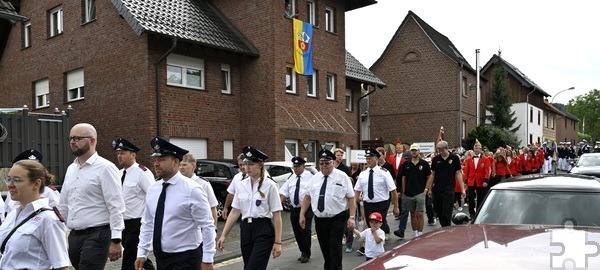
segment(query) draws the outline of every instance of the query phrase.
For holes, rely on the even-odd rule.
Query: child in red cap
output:
[[[355,236],[358,237],[363,238],[365,242],[365,255],[367,261],[385,252],[384,247],[385,239],[385,235],[384,231],[380,228],[382,224],[382,217],[380,213],[376,212],[370,214],[369,218],[370,220],[370,227],[361,232],[355,229],[354,232]]]

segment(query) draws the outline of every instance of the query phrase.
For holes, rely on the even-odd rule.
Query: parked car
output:
[[[581,155],[577,161],[573,163],[573,166],[569,172],[574,173],[593,176],[600,177],[600,153],[586,153]]]
[[[287,180],[293,173],[292,166],[293,166],[292,162],[282,161],[275,161],[271,162],[265,162],[265,168],[269,174],[273,179],[276,183],[279,189]],[[319,171],[315,168],[315,164],[311,162],[307,162],[304,169],[310,171],[314,175]],[[283,207],[285,211],[289,211],[291,207],[291,204],[288,197],[288,201],[284,202]]]
[[[235,163],[224,161],[198,159],[195,174],[208,180],[214,190],[218,202],[217,211],[218,220],[222,220],[222,213],[224,204],[227,194],[227,189],[235,175],[240,172],[238,165]]]
[[[463,213],[456,213],[452,221],[458,226],[443,227],[415,238],[361,265],[357,269],[478,269],[498,266],[504,269],[545,269],[564,268],[563,262],[568,261],[584,268],[590,265],[600,265],[600,214],[590,208],[600,203],[600,179],[588,176],[564,174],[555,175],[545,174],[510,178],[496,185],[491,189],[471,224],[467,215]],[[588,253],[587,244],[591,249]]]

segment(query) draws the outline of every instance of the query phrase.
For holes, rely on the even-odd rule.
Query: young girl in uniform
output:
[[[282,223],[281,215],[282,207],[276,183],[265,176],[264,161],[269,157],[262,152],[247,145],[243,150],[245,157],[247,177],[238,183],[235,188],[236,192],[232,204],[232,209],[217,244],[217,249],[223,252],[225,239],[241,213],[242,218],[240,226],[240,242],[244,265],[244,269],[267,269],[270,253],[275,258],[281,255],[281,245]]]

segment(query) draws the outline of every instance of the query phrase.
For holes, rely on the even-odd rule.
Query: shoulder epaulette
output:
[[[61,222],[65,222],[64,218],[60,213],[57,207],[55,206],[53,207],[52,208],[52,209]]]
[[[52,185],[48,185],[49,188],[54,191],[57,191],[57,188]]]
[[[389,171],[385,168],[383,167],[379,167],[382,168],[380,169],[386,172]]]
[[[143,171],[147,171],[147,167],[146,167],[143,165],[139,164],[139,166]]]

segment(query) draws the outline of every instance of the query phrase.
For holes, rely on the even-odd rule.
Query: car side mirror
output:
[[[455,225],[459,225],[468,224],[470,221],[470,219],[468,215],[464,213],[460,212],[455,214],[452,216],[452,221]]]

